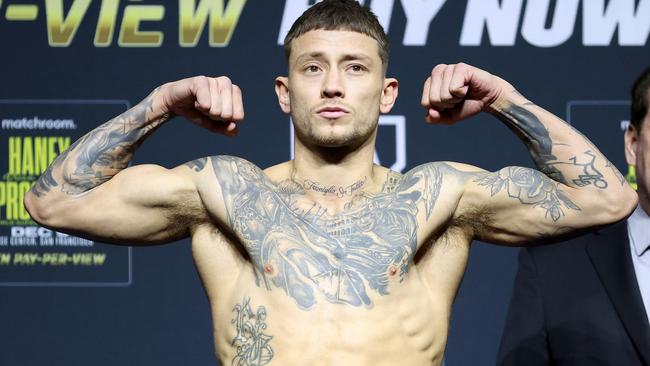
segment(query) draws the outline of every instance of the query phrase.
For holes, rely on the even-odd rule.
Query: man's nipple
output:
[[[397,266],[394,265],[390,265],[388,268],[388,273],[391,277],[396,275],[398,271]]]

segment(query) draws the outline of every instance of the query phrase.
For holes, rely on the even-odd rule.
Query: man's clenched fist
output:
[[[241,89],[237,85],[233,84],[229,78],[224,76],[214,78],[203,76],[198,76],[164,84],[160,88],[156,96],[158,106],[162,109],[162,112],[185,117],[189,120],[212,131],[228,135],[235,135],[238,130],[237,124],[244,119],[244,112]]]
[[[439,123],[450,124],[469,117],[486,110],[492,104],[503,94],[512,90],[512,86],[502,79],[485,71],[463,63],[449,65],[441,64],[434,67],[430,76],[425,81],[420,105],[427,109],[426,121],[430,123]]]

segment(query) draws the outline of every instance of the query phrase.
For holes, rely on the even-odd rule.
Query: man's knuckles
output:
[[[195,99],[195,108],[200,111],[209,118],[215,120],[239,120],[243,118],[243,106],[241,106],[241,90],[237,85],[233,84],[230,78],[223,76],[212,78],[204,76],[197,76],[190,79],[190,88],[192,89]]]

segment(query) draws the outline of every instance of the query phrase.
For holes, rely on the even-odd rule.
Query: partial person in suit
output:
[[[650,114],[648,110],[650,103],[650,67],[636,81],[633,86],[630,125],[625,134],[625,153],[628,164],[635,165],[637,179],[639,204],[628,220],[598,232],[558,245],[521,249],[519,267],[497,361],[498,366],[521,365],[608,365],[625,366],[650,365]]]

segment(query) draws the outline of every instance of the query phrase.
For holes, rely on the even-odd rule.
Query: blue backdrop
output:
[[[290,130],[288,117],[280,112],[273,89],[274,77],[286,73],[282,48],[278,43],[290,23],[314,1],[194,0],[73,0],[0,1],[0,224],[0,365],[211,365],[215,364],[209,306],[194,268],[188,240],[163,246],[131,249],[83,241],[36,228],[21,209],[20,195],[56,154],[81,135],[142,99],[158,84],[193,75],[227,75],[243,89],[246,114],[239,137],[232,139],[214,135],[178,118],[162,128],[139,149],[134,163],[156,163],[169,167],[206,155],[227,154],[242,156],[264,168],[290,158]],[[427,126],[423,121],[424,112],[419,105],[423,82],[435,64],[464,61],[504,77],[532,100],[564,118],[586,134],[625,173],[622,130],[628,117],[628,89],[634,79],[649,62],[650,0],[466,0],[366,0],[366,4],[376,11],[393,44],[388,74],[400,80],[400,94],[393,112],[382,121],[377,154],[383,164],[407,170],[424,162],[439,160],[461,161],[492,170],[508,165],[533,166],[524,147],[508,129],[488,115],[450,126]],[[517,250],[476,242],[472,249],[469,266],[454,306],[445,361],[448,366],[494,364],[516,267]]]

